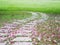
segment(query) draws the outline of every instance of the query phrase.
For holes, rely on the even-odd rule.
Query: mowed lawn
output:
[[[27,11],[34,11],[38,12],[36,11],[40,12],[51,13],[60,13],[60,0],[0,0],[0,11],[4,10],[2,11],[6,10],[4,11],[9,10],[17,10],[22,11],[20,10]]]

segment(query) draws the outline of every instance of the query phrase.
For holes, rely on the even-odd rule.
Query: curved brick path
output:
[[[34,43],[37,43],[32,39],[35,38],[38,34],[37,30],[36,29],[37,27],[36,26],[38,21],[39,21],[39,23],[45,21],[43,20],[45,16],[45,20],[46,20],[46,18],[45,15],[42,16],[42,19],[39,19],[39,20],[35,20],[31,17],[33,19],[33,21],[31,21],[25,24],[23,24],[23,26],[18,26],[21,25],[20,23],[22,22],[19,22],[20,20],[19,21],[18,20],[17,21],[10,24],[5,24],[5,26],[4,27],[1,27],[0,32],[1,34],[0,34],[0,44],[5,45],[6,44],[6,45],[35,45]],[[35,13],[32,13],[33,15],[35,15],[35,18],[37,14],[35,15]],[[33,16],[34,17],[34,16]]]

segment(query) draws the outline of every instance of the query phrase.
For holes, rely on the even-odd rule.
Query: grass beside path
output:
[[[20,19],[19,20],[31,17],[33,15],[30,13],[19,11],[8,11],[10,12],[6,11],[0,11],[0,26],[1,26],[5,23],[10,22],[16,19]]]

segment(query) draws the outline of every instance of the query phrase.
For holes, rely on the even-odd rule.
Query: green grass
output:
[[[18,11],[16,10],[21,11],[34,11],[38,12],[36,11],[40,12],[51,13],[60,13],[60,1],[58,0],[0,0],[0,11],[5,11],[3,10],[8,11],[6,10],[10,11],[14,11],[12,10]]]

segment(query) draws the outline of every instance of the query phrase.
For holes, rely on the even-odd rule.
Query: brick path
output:
[[[36,44],[35,40],[32,39],[35,38],[38,34],[37,29],[36,31],[36,26],[38,21],[36,20],[31,21],[25,24],[21,25],[22,22],[18,22],[21,20],[17,21],[16,21],[10,24],[8,23],[9,24],[5,24],[5,26],[1,27],[0,30],[0,44],[5,45],[36,45],[35,42]],[[40,22],[44,20],[39,20]],[[36,16],[34,12],[33,14]],[[34,17],[34,16],[33,15],[33,17]],[[43,18],[43,17],[42,16],[42,18]]]

